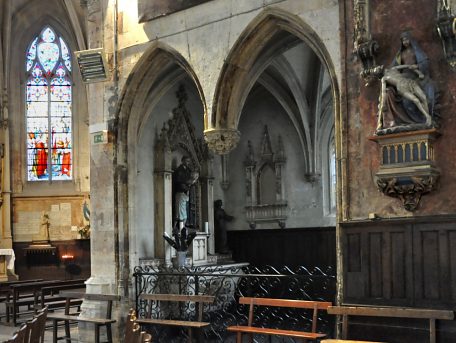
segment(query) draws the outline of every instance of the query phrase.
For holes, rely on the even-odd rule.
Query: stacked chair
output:
[[[36,313],[33,319],[21,325],[18,331],[14,333],[11,339],[7,340],[6,343],[44,343],[44,336],[45,326],[47,315],[48,309],[49,308],[45,307]]]
[[[127,319],[126,326],[125,339],[125,343],[149,343],[153,341],[151,335],[143,331],[141,331],[140,326],[136,321],[137,318],[134,310],[130,309]]]

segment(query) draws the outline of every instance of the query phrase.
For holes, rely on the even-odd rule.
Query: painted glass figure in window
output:
[[[71,57],[70,50],[62,37],[59,37],[51,27],[45,26],[38,36],[33,39],[27,51],[25,67],[27,73],[26,92],[26,119],[27,141],[27,181],[52,180],[72,180],[72,96]]]

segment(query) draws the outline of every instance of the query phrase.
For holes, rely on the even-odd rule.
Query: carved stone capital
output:
[[[407,211],[412,211],[416,210],[422,195],[430,192],[435,188],[439,175],[427,175],[429,176],[405,177],[399,177],[397,178],[393,177],[387,178],[377,177],[377,185],[380,191],[381,191],[386,195],[399,198],[402,202],[404,207]]]
[[[240,139],[240,132],[235,129],[209,129],[204,132],[204,136],[210,150],[219,155],[223,155],[228,153],[235,148],[238,143]]]

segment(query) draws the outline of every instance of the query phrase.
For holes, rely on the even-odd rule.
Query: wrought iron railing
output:
[[[334,301],[336,292],[336,280],[334,271],[330,268],[324,271],[318,268],[310,269],[302,267],[292,270],[286,266],[279,269],[268,266],[260,267],[247,266],[239,267],[207,266],[203,267],[175,269],[171,268],[144,266],[137,266],[134,273],[136,297],[136,307],[139,317],[145,317],[150,312],[152,318],[167,318],[192,320],[196,317],[195,304],[190,303],[182,305],[172,304],[160,304],[154,303],[150,310],[147,303],[139,298],[140,294],[161,294],[165,293],[184,294],[200,294],[215,295],[215,300],[213,304],[205,306],[203,320],[212,323],[202,333],[204,342],[234,342],[234,336],[225,330],[227,326],[234,325],[243,325],[247,323],[248,308],[244,305],[238,305],[239,296],[246,296],[327,301]],[[258,308],[255,312],[255,321],[253,325],[311,331],[311,314],[308,310],[283,308]],[[177,329],[164,326],[152,326],[146,329],[154,336],[154,342],[172,343],[177,342],[184,342],[187,338],[185,329]],[[318,331],[332,334],[334,320],[321,310],[321,315],[318,319]],[[274,338],[273,342],[295,342],[290,338]],[[255,342],[268,342],[267,338],[255,337]]]

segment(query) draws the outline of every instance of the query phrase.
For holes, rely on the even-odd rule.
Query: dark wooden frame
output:
[[[436,320],[454,320],[454,312],[446,310],[421,309],[415,308],[382,307],[364,306],[332,306],[327,309],[329,314],[340,315],[342,316],[342,339],[347,339],[348,335],[349,316],[359,316],[382,317],[402,318],[423,319],[429,319],[429,331],[430,343],[436,343]]]
[[[250,335],[250,342],[253,342],[253,334],[258,334],[276,336],[281,336],[301,338],[305,341],[308,340],[316,340],[327,336],[323,333],[317,333],[317,320],[318,310],[325,310],[333,304],[330,302],[313,301],[284,299],[262,298],[243,297],[239,297],[239,303],[242,304],[249,305],[249,309],[248,322],[247,326],[230,326],[226,329],[229,331],[236,332],[237,336],[236,341],[238,343],[242,343],[242,334],[246,333]],[[311,332],[288,330],[265,328],[253,326],[254,310],[254,306],[283,307],[309,309],[313,310],[312,321],[312,327]]]

